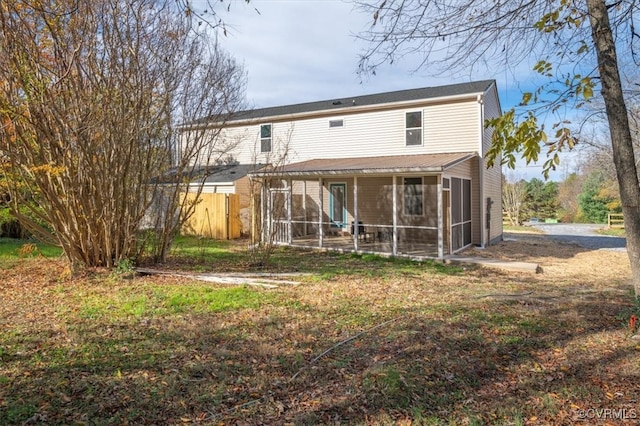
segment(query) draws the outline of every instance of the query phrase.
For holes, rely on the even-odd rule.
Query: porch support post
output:
[[[308,219],[307,210],[306,196],[307,194],[307,183],[306,179],[302,181],[303,189],[302,205],[303,215],[303,234],[305,235],[305,239],[308,234],[307,219]]]
[[[395,175],[392,178],[392,197],[393,211],[392,234],[392,252],[393,256],[397,256],[398,250],[398,234],[397,230],[398,218],[398,207],[397,184],[397,179]]]
[[[288,178],[286,181],[288,196],[286,197],[287,203],[287,215],[288,237],[288,245],[292,245],[293,240],[292,235],[293,231],[292,216],[292,195],[293,197],[292,190],[292,179]]]
[[[357,176],[354,176],[353,187],[354,194],[353,195],[354,209],[354,213],[353,217],[354,221],[353,230],[354,246],[356,251],[360,250],[359,249],[359,240],[358,235],[359,237],[358,204],[358,180]]]
[[[318,179],[319,185],[319,204],[318,202],[319,210],[318,228],[319,244],[319,248],[323,248],[323,239],[324,235],[323,226],[323,213],[324,209],[323,202],[323,180],[321,177]]]
[[[443,204],[442,177],[440,174],[437,186],[437,218],[438,234],[437,251],[437,255],[439,259],[443,259],[444,255],[444,235]]]

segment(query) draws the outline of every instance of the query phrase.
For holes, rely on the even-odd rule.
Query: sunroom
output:
[[[478,221],[479,215],[473,215],[473,175],[478,163],[476,153],[447,153],[403,156],[390,156],[311,160],[268,169],[252,174],[251,178],[261,182],[261,238],[263,242],[301,247],[425,258],[443,258],[473,244],[474,216]]]

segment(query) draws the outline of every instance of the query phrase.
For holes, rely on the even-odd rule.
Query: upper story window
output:
[[[261,151],[262,153],[271,152],[272,148],[272,124],[265,124],[260,126],[260,133]]]
[[[415,111],[413,112],[406,112],[406,146],[422,145],[422,111]]]
[[[342,119],[331,119],[333,120],[329,120],[329,128],[333,128],[342,127],[344,126],[344,120]]]

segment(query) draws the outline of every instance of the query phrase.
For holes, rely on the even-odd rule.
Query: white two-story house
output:
[[[261,224],[261,238],[266,241],[297,246],[422,257],[443,258],[472,245],[484,246],[502,239],[501,191],[501,170],[499,164],[488,169],[483,158],[490,145],[492,130],[484,127],[485,119],[498,116],[501,112],[495,80],[423,88],[236,112],[220,134],[221,146],[229,146],[229,152],[239,165],[268,164],[265,168],[255,170],[248,175],[261,193],[259,207],[254,210]],[[206,124],[214,127],[220,124],[212,120]]]

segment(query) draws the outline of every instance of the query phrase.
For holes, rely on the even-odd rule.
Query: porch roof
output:
[[[257,177],[300,176],[345,175],[380,174],[413,173],[439,173],[477,156],[475,152],[464,152],[462,153],[447,153],[389,156],[323,159],[317,159],[294,163],[275,168],[265,168],[258,172],[251,173],[250,176]]]

